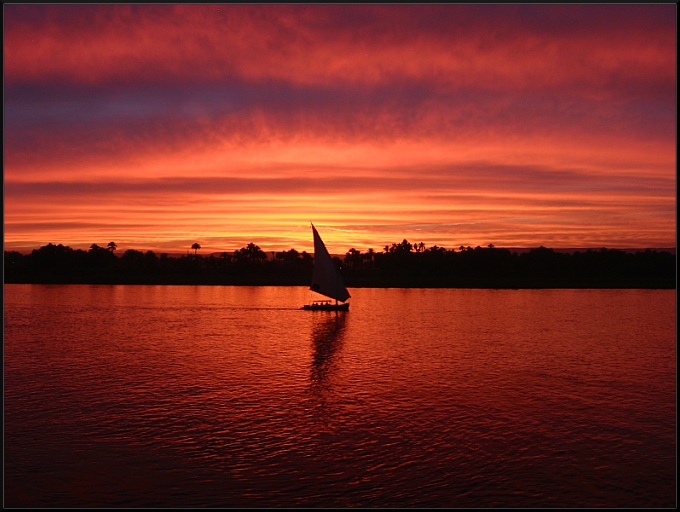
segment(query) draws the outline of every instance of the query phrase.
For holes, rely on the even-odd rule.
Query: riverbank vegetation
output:
[[[634,251],[605,249],[564,252],[543,247],[516,252],[490,245],[486,247],[447,249],[437,246],[429,247],[404,241],[384,247],[382,251],[350,249],[343,257],[335,257],[336,264],[340,267],[348,287],[469,287],[494,288],[676,288],[676,254],[670,251],[649,249]],[[94,244],[86,251],[62,245],[48,244],[27,254],[11,251],[4,253],[4,283],[163,284],[268,285],[309,285],[313,264],[313,255],[293,249],[267,254],[252,242],[238,251],[201,255],[199,243],[192,246],[193,252],[183,256],[172,256],[129,249],[122,254],[116,254],[116,244],[112,241],[106,248]]]

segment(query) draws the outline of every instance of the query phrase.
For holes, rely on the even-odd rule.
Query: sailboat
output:
[[[350,294],[345,286],[341,275],[330,255],[325,245],[313,224],[311,226],[313,235],[314,245],[314,265],[311,285],[310,290],[329,298],[335,300],[334,304],[331,300],[313,300],[311,304],[304,305],[302,309],[315,310],[338,311],[347,311],[350,305],[346,301],[350,298]]]

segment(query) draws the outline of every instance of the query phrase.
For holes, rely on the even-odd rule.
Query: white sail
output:
[[[314,240],[314,266],[312,279],[311,290],[323,295],[343,302],[351,297],[343,282],[342,277],[326,248],[315,227],[312,225],[313,236]]]

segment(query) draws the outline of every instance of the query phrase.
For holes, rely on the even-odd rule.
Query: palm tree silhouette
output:
[[[195,250],[195,255],[197,255],[197,250],[201,248],[200,244],[196,243],[195,243],[190,247]]]
[[[117,248],[117,244],[116,243],[112,241],[113,242],[109,242],[107,246],[110,251],[114,253]]]

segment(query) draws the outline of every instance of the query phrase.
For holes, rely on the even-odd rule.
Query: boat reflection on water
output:
[[[313,385],[325,388],[330,388],[330,375],[333,371],[336,355],[340,348],[342,340],[342,336],[346,320],[346,314],[340,314],[336,313],[330,313],[324,318],[319,318],[317,323],[315,323],[312,334],[312,343],[313,353],[311,369],[311,380]]]
[[[341,350],[347,314],[335,312],[330,312],[315,319],[312,331],[312,355],[310,373],[310,385],[309,390],[313,398],[314,415],[324,427],[331,428],[331,411],[330,405],[332,401],[334,375],[338,367],[338,357]]]

